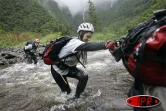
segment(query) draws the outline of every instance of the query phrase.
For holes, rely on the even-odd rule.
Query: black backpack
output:
[[[33,41],[27,41],[26,46],[30,44],[33,44]]]
[[[32,44],[33,49],[34,48],[33,41],[27,41],[25,45],[25,46],[29,46],[27,45]],[[24,52],[29,53],[31,51],[29,50],[25,50],[25,47],[23,48]]]
[[[25,45],[26,46],[29,46],[27,45],[32,44],[32,49],[36,50],[37,48],[38,47],[34,45],[36,44],[32,41],[27,41]],[[25,50],[25,46],[24,48],[24,51],[28,51],[29,53],[29,50]]]
[[[64,46],[72,39],[74,38],[70,37],[64,36],[66,37],[57,38],[56,40],[49,42],[51,43],[46,46],[44,51],[43,52],[43,56],[42,58],[45,64],[50,65],[54,65],[58,66],[58,68],[62,69],[66,69],[68,66],[62,61],[61,60],[72,56],[76,56],[79,63],[80,62],[82,64],[79,59],[76,55],[76,53],[70,54],[60,59],[58,55],[60,52],[63,46]]]

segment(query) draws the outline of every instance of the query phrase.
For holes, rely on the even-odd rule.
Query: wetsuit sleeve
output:
[[[106,45],[105,47],[106,42],[98,42],[100,43],[94,42],[88,42],[84,43],[78,46],[75,50],[76,51],[94,51],[99,50],[106,49]]]

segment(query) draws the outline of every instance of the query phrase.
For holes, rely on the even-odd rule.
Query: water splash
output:
[[[92,96],[93,98],[98,97],[101,95],[101,91],[99,89],[98,92]]]
[[[63,104],[59,105],[56,105],[51,108],[50,111],[56,111],[56,109],[62,110],[65,111],[64,104],[62,105]]]

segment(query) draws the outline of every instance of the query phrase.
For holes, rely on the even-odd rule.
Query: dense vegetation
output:
[[[0,0],[0,47],[5,47],[23,45],[28,40],[36,38],[40,38],[42,43],[45,43],[52,39],[53,39],[62,35],[71,35],[71,32],[76,34],[76,28],[82,21],[83,23],[82,17],[82,13],[78,13],[75,17],[72,17],[68,7],[60,8],[57,3],[53,0]],[[101,19],[101,31],[94,34],[93,41],[100,40],[98,41],[113,40],[118,39],[122,36],[127,35],[127,30],[133,27],[137,24],[146,20],[153,16],[153,11],[159,9],[166,8],[166,0],[117,0],[117,2],[113,4],[113,6],[105,8],[100,8],[103,6],[98,7],[94,7],[97,11],[100,21]]]
[[[72,24],[72,17],[70,12],[68,8],[68,7],[60,9],[59,5],[58,4],[58,3],[53,0],[37,0],[38,3],[48,12],[57,20],[62,24],[63,24],[62,27],[62,35],[66,34],[70,34],[70,33],[72,30],[71,26]]]
[[[13,46],[17,45],[21,42],[29,40],[29,39],[40,38],[44,35],[59,32],[65,34],[69,32],[70,31],[66,30],[66,26],[58,19],[50,14],[35,0],[0,0],[0,43],[0,47]]]
[[[101,21],[103,21],[103,26],[106,26],[103,30],[102,34],[103,33],[112,33],[115,35],[113,36],[108,37],[108,39],[118,39],[122,36],[127,34],[128,30],[137,25],[138,23],[143,22],[146,20],[147,20],[153,16],[153,11],[158,10],[164,8],[166,8],[166,0],[122,0],[124,1],[119,0],[113,7],[107,10],[105,14],[101,14],[102,16],[100,17],[107,16],[102,19],[106,19]],[[107,24],[109,25],[106,25]]]
[[[88,3],[88,9],[87,13],[88,17],[86,19],[85,17],[85,22],[87,22],[92,23],[96,32],[99,32],[101,29],[101,22],[99,18],[99,16],[93,3],[94,2],[92,2],[89,0]]]
[[[62,30],[61,28],[61,24],[55,19],[46,11],[39,5],[34,1],[32,0],[0,0],[1,7],[0,8],[0,22],[1,30],[8,31],[24,32],[24,31],[40,33],[51,33]]]

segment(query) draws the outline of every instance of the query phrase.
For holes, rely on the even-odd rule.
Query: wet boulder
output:
[[[0,58],[0,65],[5,65],[14,64],[20,62],[24,61],[23,60],[24,54],[22,48],[23,47],[19,47],[17,48],[5,48],[1,49]]]
[[[22,62],[25,60],[25,54],[23,48],[24,47],[14,47],[12,48],[0,48],[0,65],[6,65],[13,64],[17,63]],[[37,52],[37,56],[40,56],[41,57],[43,52],[45,48],[45,45],[42,45],[38,47]]]
[[[7,60],[0,56],[0,65],[3,65],[7,64]]]
[[[13,64],[19,62],[21,62],[19,61],[23,59],[22,58],[19,54],[14,52],[6,51],[7,52],[2,52],[0,56],[0,65]]]
[[[12,59],[16,57],[16,53],[8,52],[2,52],[1,55],[3,57],[6,59]]]

